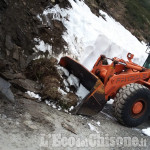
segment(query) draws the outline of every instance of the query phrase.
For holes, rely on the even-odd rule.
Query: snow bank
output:
[[[122,58],[126,60],[127,53],[130,52],[134,54],[134,62],[143,65],[144,62],[147,56],[145,53],[146,48],[146,44],[139,42],[137,38],[134,36],[127,30],[118,22],[116,22],[113,18],[109,16],[104,12],[100,10],[99,12],[105,17],[98,17],[92,13],[89,7],[83,1],[75,0],[77,1],[69,0],[72,7],[67,9],[61,8],[57,5],[50,9],[50,8],[44,10],[42,15],[48,16],[49,14],[53,14],[53,19],[61,21],[68,30],[61,35],[68,44],[68,49],[67,47],[68,52],[65,54],[60,54],[59,59],[64,55],[69,55],[74,58],[77,58],[80,62],[82,64],[87,68],[91,70],[94,64],[98,58],[101,54],[105,54],[106,56],[111,58],[116,57]],[[77,92],[78,96],[83,98],[88,92],[81,85]],[[37,48],[41,48],[43,44],[41,42]],[[76,82],[69,78],[69,82]],[[40,15],[36,16],[42,21]],[[113,103],[111,101],[107,103]],[[46,21],[49,22],[49,20]]]
[[[104,54],[108,57],[117,57],[125,59],[128,52],[130,52],[134,54],[135,55],[134,62],[138,63],[138,64],[142,65],[144,61],[147,56],[145,53],[146,46],[144,43],[140,43],[135,36],[134,36],[119,23],[109,16],[104,12],[100,10],[100,13],[106,18],[99,17],[95,16],[91,11],[89,7],[82,1],[76,0],[76,2],[72,0],[69,0],[70,3],[72,7],[73,8],[65,9],[60,8],[57,4],[54,8],[50,9],[46,9],[43,13],[44,15],[48,15],[50,13],[54,13],[53,17],[54,19],[62,21],[67,30],[64,34],[63,37],[68,44],[68,48],[71,56],[73,57],[77,57],[81,63],[89,69],[92,69],[92,67],[99,56],[99,55]]]

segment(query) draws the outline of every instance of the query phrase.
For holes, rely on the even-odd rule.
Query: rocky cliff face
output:
[[[36,52],[32,49],[36,46],[39,42],[33,39],[38,38],[48,44],[52,46],[53,55],[57,56],[59,54],[64,51],[64,46],[68,44],[62,39],[62,33],[66,30],[62,23],[58,21],[52,20],[52,16],[48,16],[51,24],[47,25],[43,25],[41,21],[38,19],[37,15],[43,12],[44,9],[52,7],[57,4],[64,8],[69,6],[69,2],[65,1],[37,0],[28,1],[22,0],[1,0],[0,3],[0,76],[4,79],[11,83],[11,88],[15,95],[16,96],[21,96],[26,97],[27,95],[23,94],[27,91],[30,91],[41,94],[46,98],[56,99],[55,95],[59,98],[63,96],[58,92],[58,86],[63,86],[60,82],[61,78],[55,66],[58,63],[56,59],[52,58],[43,60],[44,59],[38,60],[38,63],[33,63],[33,59],[41,54],[47,56],[47,50],[45,53],[40,51]],[[39,64],[43,64],[44,62],[44,66],[41,66],[41,69],[39,68]],[[40,77],[36,78],[39,74],[44,76]],[[45,84],[44,88],[39,84]],[[44,71],[49,74],[44,75]],[[53,80],[57,80],[59,82],[53,82]],[[48,66],[48,70],[45,68],[43,68]],[[36,81],[40,81],[37,85]],[[39,72],[36,71],[39,69]],[[33,75],[37,75],[36,77]],[[54,92],[54,88],[56,89]]]
[[[42,12],[46,7],[54,7],[52,6],[56,4],[54,3],[59,3],[57,0],[57,2],[53,2],[49,0],[42,0],[38,1],[34,0],[33,1],[15,0],[2,0],[0,3],[0,47],[1,49],[0,58],[3,59],[10,61],[14,63],[14,67],[19,70],[25,68],[32,59],[34,53],[33,48],[37,43],[32,39],[37,38],[39,38],[47,43],[49,43],[53,48],[53,52],[57,54],[64,50],[63,49],[63,48],[66,43],[65,42],[61,37],[63,31],[65,30],[63,26],[60,22],[52,21],[51,29],[49,31],[46,26],[42,26],[40,21],[38,20],[37,15],[38,14]],[[62,5],[67,6],[67,3],[63,2],[61,2]],[[53,42],[49,40],[53,37]]]
[[[106,12],[115,19],[119,22],[134,35],[140,40],[138,41],[143,41],[147,42],[150,41],[150,4],[149,0],[142,0],[144,1],[136,0],[131,0],[133,1],[127,0],[120,0],[118,1],[114,0],[108,1],[110,0],[86,0],[86,2],[91,8],[91,9],[94,13],[98,13],[99,8],[100,8]]]
[[[52,50],[52,54],[56,56],[61,53],[66,51],[65,48],[67,44],[62,37],[64,31],[66,30],[61,21],[53,20],[53,16],[54,15],[50,14],[46,16],[42,15],[38,18],[37,16],[43,12],[47,8],[51,8],[58,3],[61,8],[71,7],[70,3],[66,0],[34,0],[30,1],[22,0],[1,0],[0,3],[0,76],[12,84],[13,92],[20,96],[25,96],[24,93],[29,90],[41,94],[45,98],[57,99],[61,99],[62,95],[58,93],[58,87],[64,88],[64,85],[58,82],[62,80],[58,70],[56,67],[57,63],[58,63],[56,59],[48,57],[48,51],[43,52],[41,51],[35,51],[35,47],[39,44],[39,41],[34,39],[39,39],[51,46]],[[85,1],[91,9],[91,11],[97,15],[99,15],[99,9],[102,9],[119,21],[127,28],[133,33],[138,32],[138,36],[137,37],[141,40],[146,40],[145,36],[146,35],[142,34],[145,30],[134,28],[134,24],[132,25],[125,16],[127,15],[127,7],[128,1],[121,1],[95,0],[85,0]],[[76,104],[77,100],[76,96],[71,94],[71,93],[61,100],[64,102],[68,99],[69,106]],[[32,60],[40,55],[44,55],[45,59],[41,59],[37,61]],[[69,99],[75,99],[71,103]],[[47,22],[47,18],[44,17],[48,17],[49,22]]]

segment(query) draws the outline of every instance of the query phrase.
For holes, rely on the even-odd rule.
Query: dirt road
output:
[[[88,118],[80,116],[74,116],[70,114],[60,111],[49,106],[44,103],[39,103],[26,99],[18,99],[15,105],[8,103],[3,99],[1,99],[0,102],[0,150],[49,150],[53,149],[57,150],[83,149],[91,150],[92,149],[96,150],[101,149],[107,150],[112,149],[129,149],[127,150],[138,149],[150,149],[150,137],[146,136],[141,133],[141,129],[148,127],[150,123],[149,121],[145,123],[137,128],[128,128],[121,125],[113,118],[112,113],[111,105],[107,104],[103,111],[97,115],[91,118]],[[109,142],[113,139],[119,141],[118,139],[121,138],[120,143],[125,142],[121,140],[125,137],[131,138],[136,137],[143,146],[140,146],[132,144],[127,146],[121,144],[117,146]],[[98,143],[98,137],[104,138],[104,145]],[[94,142],[94,136],[96,140],[96,145]],[[70,140],[72,140],[72,145],[70,141]],[[69,146],[66,144],[70,144]]]

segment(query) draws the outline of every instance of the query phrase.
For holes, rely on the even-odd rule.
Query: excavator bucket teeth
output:
[[[76,61],[72,59],[71,58],[66,56],[67,57],[62,57],[59,63],[60,63],[60,65],[67,69],[69,72],[69,73],[74,75],[78,78],[79,78],[80,83],[88,90],[90,91],[88,95],[82,100],[81,101],[75,108],[72,112],[74,114],[79,114],[88,116],[92,116],[96,114],[100,111],[101,111],[104,106],[106,102],[105,98],[104,85],[101,80],[94,75],[94,74],[89,71],[83,66]]]

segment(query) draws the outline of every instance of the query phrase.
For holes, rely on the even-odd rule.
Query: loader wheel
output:
[[[114,100],[114,104],[113,104],[115,116],[118,121],[122,124],[129,127],[134,127],[139,125],[145,121],[148,117],[150,110],[150,90],[146,87],[140,84],[134,83],[130,84],[129,84],[120,89],[116,96]]]

